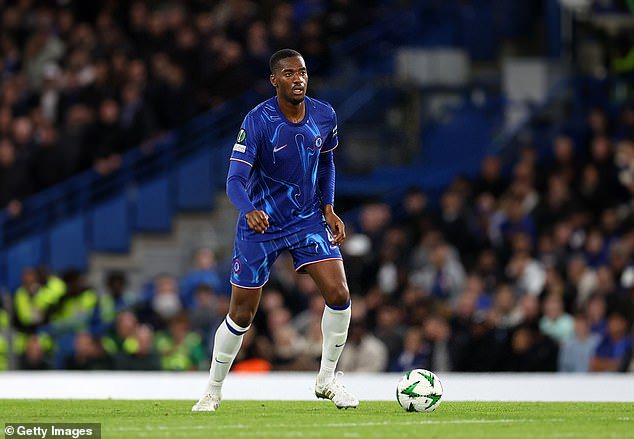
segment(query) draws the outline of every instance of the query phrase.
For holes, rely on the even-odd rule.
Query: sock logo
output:
[[[224,361],[224,362],[217,359],[217,358],[216,356],[215,361],[221,364],[227,364],[228,362],[229,361]]]
[[[338,347],[336,348],[344,346],[345,343],[341,343],[343,344],[336,344],[335,347]]]

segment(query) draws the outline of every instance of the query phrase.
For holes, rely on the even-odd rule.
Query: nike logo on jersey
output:
[[[288,145],[286,144],[282,145],[284,146],[275,147],[273,148],[273,152],[276,153],[280,151],[286,147]]]

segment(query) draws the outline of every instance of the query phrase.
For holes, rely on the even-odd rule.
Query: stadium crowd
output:
[[[20,213],[22,199],[91,166],[101,174],[111,173],[120,166],[123,152],[182,124],[203,110],[216,106],[250,89],[268,92],[268,58],[276,50],[286,47],[298,47],[314,70],[327,69],[331,45],[375,19],[377,2],[363,2],[364,14],[355,13],[359,0],[336,0],[327,2],[226,0],[204,1],[74,1],[0,0],[0,209],[8,206],[13,216]]]
[[[513,164],[506,167],[496,155],[484,158],[477,179],[457,177],[438,198],[414,187],[397,200],[366,202],[347,216],[348,238],[343,250],[353,304],[349,338],[339,365],[344,371],[400,371],[420,366],[436,371],[634,371],[632,357],[634,304],[634,107],[628,106],[615,117],[600,109],[590,110],[583,132],[554,136],[550,153],[543,157],[529,144],[522,145]],[[0,0],[0,205],[18,215],[21,199],[90,166],[104,175],[118,169],[122,152],[182,123],[200,111],[219,104],[251,87],[268,91],[267,56],[280,47],[298,47],[311,66],[327,66],[331,44],[371,21],[374,14],[363,1],[365,14],[354,13],[360,1],[346,0],[294,2],[244,0],[133,2],[128,10],[124,2]],[[207,370],[215,330],[228,310],[227,271],[216,263],[213,249],[198,250],[188,274],[161,273],[140,291],[129,290],[124,271],[109,273],[104,291],[93,290],[79,272],[50,273],[43,266],[26,269],[10,303],[0,300],[0,369]],[[282,255],[264,289],[260,308],[233,370],[317,370],[320,361],[323,300],[308,276],[294,274],[288,255]]]
[[[539,159],[533,146],[524,145],[507,173],[496,155],[484,158],[477,179],[456,178],[434,204],[421,189],[411,189],[393,205],[383,202],[366,202],[348,221],[348,239],[343,248],[353,306],[349,338],[339,366],[346,371],[398,371],[419,367],[440,371],[632,371],[632,326],[634,310],[634,109],[627,107],[614,122],[602,110],[592,110],[580,142],[563,133],[553,138],[550,157]],[[181,278],[164,273],[151,280],[142,292],[127,291],[125,273],[110,273],[107,291],[96,292],[84,284],[80,273],[69,271],[58,277],[41,269],[25,270],[21,286],[14,294],[14,309],[0,310],[0,325],[7,326],[12,313],[16,332],[13,341],[21,369],[150,369],[179,370],[207,369],[214,329],[228,311],[227,270],[218,269],[212,249],[201,249],[195,256],[191,271]],[[289,255],[281,255],[263,292],[260,310],[233,368],[241,371],[316,370],[321,350],[320,320],[324,302],[309,276],[294,274]],[[7,367],[7,339],[0,341],[0,367]]]

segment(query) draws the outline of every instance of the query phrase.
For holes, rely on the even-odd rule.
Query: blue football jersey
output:
[[[333,150],[338,146],[336,114],[332,106],[325,102],[305,96],[305,117],[300,123],[294,123],[285,118],[275,96],[258,105],[248,113],[239,131],[230,159],[251,167],[247,188],[248,195],[255,208],[266,212],[269,217],[269,227],[263,235],[250,230],[243,212],[239,217],[236,230],[238,238],[262,241],[282,237],[311,226],[316,221],[322,221],[321,203],[317,177],[319,155]]]

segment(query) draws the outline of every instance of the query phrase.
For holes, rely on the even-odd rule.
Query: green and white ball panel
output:
[[[396,394],[397,400],[403,409],[409,412],[433,412],[440,404],[443,393],[442,383],[435,374],[427,370],[421,369],[415,369],[406,373],[402,378],[398,384]]]

